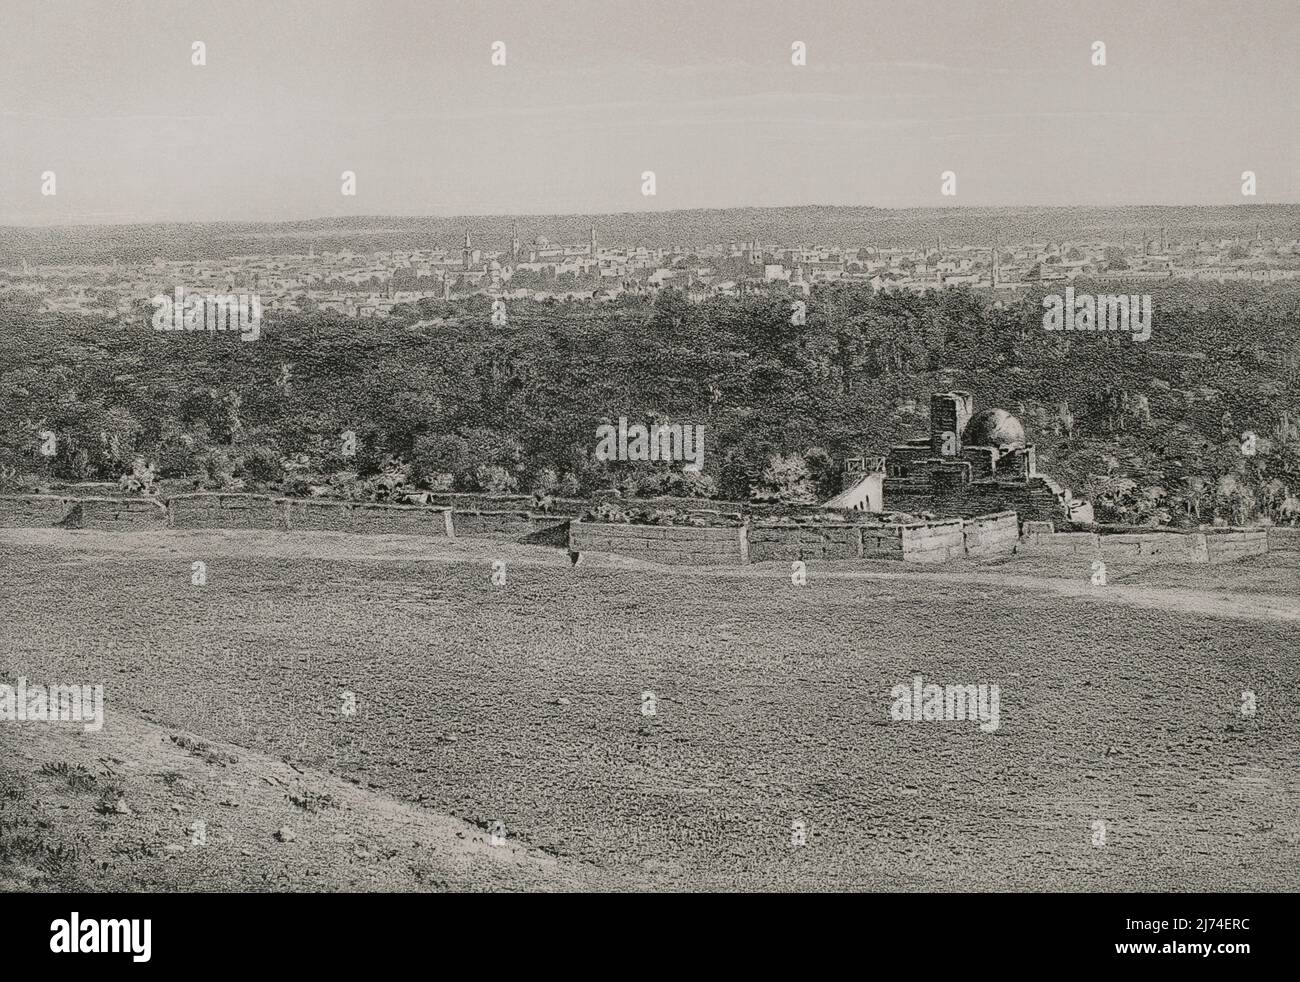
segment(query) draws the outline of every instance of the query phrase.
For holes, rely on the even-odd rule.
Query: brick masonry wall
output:
[[[749,562],[747,527],[717,528],[703,528],[688,526],[661,526],[573,522],[570,526],[570,551],[611,553],[658,563],[694,565],[734,565]]]
[[[288,507],[289,530],[316,530],[337,531],[358,534],[391,534],[420,535],[455,538],[450,509],[446,508],[357,502],[340,502],[308,499],[304,500],[283,499]]]
[[[283,499],[274,499],[267,496],[240,494],[198,493],[175,496],[169,499],[167,508],[171,527],[181,529],[202,529],[206,528],[287,530],[287,502]]]
[[[74,499],[53,495],[2,495],[0,499],[0,527],[52,527],[64,521],[75,503]]]

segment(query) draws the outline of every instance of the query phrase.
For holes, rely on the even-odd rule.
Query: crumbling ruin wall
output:
[[[574,521],[570,525],[569,550],[574,553],[591,552],[611,553],[664,564],[707,565],[731,565],[749,562],[747,526],[720,528],[595,523]]]

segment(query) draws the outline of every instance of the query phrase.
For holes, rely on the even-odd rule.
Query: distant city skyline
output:
[[[359,216],[454,216],[600,214],[746,206],[848,205],[894,208],[1300,203],[1300,120],[1291,104],[1300,85],[1300,6],[1290,0],[1124,2],[886,3],[836,0],[623,4],[602,0],[481,5],[386,1],[364,6],[331,2],[45,3],[11,0],[0,15],[0,226],[282,220]],[[1241,195],[1241,174],[1256,174],[1258,196]],[[342,172],[356,173],[356,196],[340,194]],[[956,174],[956,196],[939,194],[944,171]],[[206,44],[206,65],[191,65],[193,41]],[[655,172],[656,196],[641,195],[644,171]],[[790,64],[795,41],[806,44],[807,65]],[[1106,65],[1091,64],[1093,41],[1106,44]],[[46,171],[56,174],[57,195],[40,194]],[[506,65],[491,64],[496,41],[505,43]]]

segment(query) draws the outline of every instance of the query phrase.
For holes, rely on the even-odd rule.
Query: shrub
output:
[[[480,491],[490,494],[504,494],[516,491],[518,483],[514,475],[500,465],[480,465],[474,472],[475,481]]]
[[[152,495],[156,493],[157,489],[155,468],[152,464],[148,464],[141,458],[137,457],[133,463],[131,473],[123,475],[118,479],[119,490],[123,493],[130,494]]]

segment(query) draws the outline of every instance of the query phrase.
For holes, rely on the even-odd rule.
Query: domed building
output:
[[[932,394],[930,409],[930,435],[891,447],[883,459],[879,459],[882,510],[887,512],[930,513],[944,517],[968,517],[1015,509],[1021,520],[1064,521],[1074,519],[1088,520],[1085,503],[1075,501],[1069,491],[1037,471],[1035,447],[1027,442],[1023,425],[1014,415],[997,407],[974,412],[974,395],[963,390]]]
[[[1023,426],[1017,418],[1004,410],[995,408],[980,411],[970,419],[961,435],[962,443],[967,446],[1004,448],[1011,449],[1024,448],[1026,444]]]

